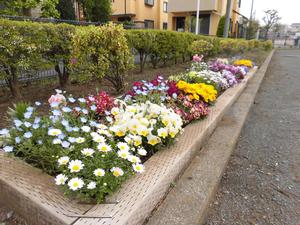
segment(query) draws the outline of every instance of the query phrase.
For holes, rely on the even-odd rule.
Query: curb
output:
[[[245,90],[241,95],[233,106],[223,118],[214,132],[211,137],[201,150],[199,150],[189,166],[177,182],[174,189],[171,190],[165,199],[148,220],[147,225],[198,225],[203,223],[206,216],[206,212],[209,207],[210,202],[214,199],[219,184],[228,162],[238,140],[241,131],[249,113],[273,55],[274,49],[267,58],[252,80],[250,80]]]

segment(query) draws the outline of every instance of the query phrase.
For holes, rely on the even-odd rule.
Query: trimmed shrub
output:
[[[115,25],[111,23],[98,27],[92,26],[80,28],[77,29],[73,41],[73,66],[77,69],[77,73],[83,80],[90,79],[97,79],[101,81],[103,77],[110,82],[116,90],[117,92],[121,92],[125,89],[124,79],[126,72],[133,66],[132,61],[132,55],[129,48],[122,25]]]
[[[140,72],[143,72],[145,64],[147,60],[147,59],[153,50],[153,45],[155,42],[155,34],[153,31],[149,30],[130,30],[126,32],[126,37],[129,45],[132,49],[134,54],[137,53],[139,54],[139,56]]]
[[[273,44],[271,40],[266,41],[262,42],[261,41],[261,46],[265,51],[269,51],[273,49]]]
[[[242,53],[246,52],[249,48],[249,41],[248,41],[242,39],[238,40],[237,40],[236,46],[237,44],[237,50]]]
[[[213,50],[213,46],[210,42],[203,40],[197,40],[199,41],[194,41],[191,45],[190,47],[191,49],[192,54],[196,54],[206,56],[211,55]]]
[[[1,78],[6,80],[13,96],[17,98],[21,98],[21,94],[19,86],[19,77],[21,73],[29,70],[36,69],[42,65],[45,61],[43,56],[51,47],[50,41],[45,30],[38,23],[26,22],[12,21],[8,20],[0,19],[0,66],[4,70],[0,70],[0,74]]]
[[[47,61],[48,61],[54,64],[54,67],[58,75],[59,85],[61,88],[65,88],[69,80],[70,72],[70,63],[72,47],[72,43],[73,37],[75,33],[75,26],[70,25],[66,24],[60,24],[56,25],[52,24],[40,24],[47,33],[47,36],[51,44],[50,49],[46,53]]]

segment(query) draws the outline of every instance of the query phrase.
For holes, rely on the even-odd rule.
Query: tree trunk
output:
[[[68,70],[64,65],[63,67],[63,71],[61,71],[59,65],[57,65],[59,64],[55,65],[55,69],[58,74],[59,82],[60,89],[61,88],[65,88],[68,82],[69,78],[69,74]]]
[[[21,99],[22,96],[21,95],[19,84],[17,73],[16,69],[12,67],[10,71],[11,71],[11,73],[9,77],[8,78],[8,82],[10,90],[14,98],[19,99]]]
[[[140,73],[143,73],[146,59],[145,54],[142,52],[139,53],[140,57]]]

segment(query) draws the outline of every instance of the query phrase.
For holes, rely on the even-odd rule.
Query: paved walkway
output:
[[[275,54],[252,109],[246,123],[236,149],[232,157],[221,182],[219,191],[215,200],[211,205],[205,225],[279,225],[300,225],[300,50],[279,50]]]

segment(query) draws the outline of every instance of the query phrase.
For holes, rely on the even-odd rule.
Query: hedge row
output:
[[[159,62],[163,62],[165,65],[168,60],[172,60],[176,63],[180,58],[184,61],[191,58],[192,55],[196,54],[208,56],[215,56],[221,54],[226,55],[230,55],[247,52],[247,51],[261,48],[265,50],[270,50],[273,46],[271,41],[264,42],[257,40],[252,40],[248,41],[243,39],[226,39],[215,37],[204,36],[186,32],[183,33],[171,31],[153,30],[128,30],[126,33],[127,38],[130,46],[140,58],[140,69],[142,73],[147,60],[151,62],[154,68],[156,67]]]
[[[262,42],[255,40],[250,41],[234,39],[224,39],[197,35],[190,33],[182,33],[170,31],[152,30],[125,30],[119,25],[108,24],[100,27],[91,26],[87,27],[76,27],[72,25],[39,23],[0,19],[0,78],[5,79],[7,81],[12,92],[15,97],[20,97],[20,92],[18,86],[18,78],[21,72],[34,69],[38,70],[50,65],[54,67],[58,73],[60,86],[64,87],[68,81],[70,72],[83,80],[90,79],[100,79],[104,78],[110,81],[118,92],[124,90],[124,76],[128,70],[132,68],[133,64],[133,55],[138,55],[140,60],[140,70],[143,71],[146,62],[150,61],[154,68],[160,63],[166,65],[168,61],[177,64],[178,60],[185,61],[190,58],[193,54],[202,54],[208,56],[213,56],[219,54],[234,54],[258,48],[262,48],[267,50],[272,48],[272,42]]]

